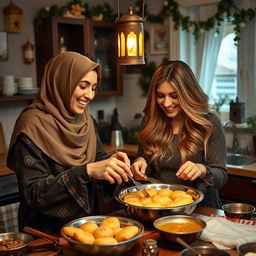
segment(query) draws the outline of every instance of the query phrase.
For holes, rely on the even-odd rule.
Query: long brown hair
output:
[[[169,148],[170,142],[173,136],[173,132],[171,124],[171,119],[167,117],[156,101],[156,91],[158,86],[164,82],[169,82],[174,88],[178,96],[179,102],[184,114],[184,121],[180,130],[181,134],[179,141],[179,148],[181,155],[182,162],[186,161],[188,157],[193,155],[200,150],[203,150],[206,158],[206,151],[207,143],[213,128],[211,123],[206,116],[210,109],[208,103],[208,98],[199,85],[192,71],[188,65],[181,61],[168,61],[163,63],[157,68],[152,77],[145,107],[144,112],[145,115],[143,128],[140,134],[140,139],[145,155],[149,161],[157,164],[157,160],[163,158],[167,155],[172,158],[172,152],[170,146]],[[168,153],[166,149],[170,149]]]

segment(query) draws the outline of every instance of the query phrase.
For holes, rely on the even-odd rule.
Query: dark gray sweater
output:
[[[171,160],[167,160],[168,156],[159,163],[159,167],[157,171],[153,164],[148,167],[147,172],[148,175],[156,178],[164,183],[175,184],[181,184],[193,187],[203,192],[204,196],[204,199],[201,203],[201,205],[217,208],[221,208],[221,202],[219,196],[218,189],[222,187],[226,182],[228,177],[226,167],[226,142],[225,135],[222,124],[218,117],[211,113],[207,115],[213,125],[213,129],[212,134],[209,139],[207,147],[207,158],[205,159],[204,155],[204,151],[200,151],[195,155],[187,160],[197,163],[204,164],[207,170],[207,176],[203,179],[198,178],[194,181],[185,181],[177,178],[176,174],[181,164],[181,156],[178,147],[179,139],[179,135],[175,135],[171,141],[173,150],[173,156],[174,156]],[[138,155],[143,157],[143,151],[140,146],[140,149]]]

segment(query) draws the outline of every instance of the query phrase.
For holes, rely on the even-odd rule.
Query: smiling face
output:
[[[84,76],[76,87],[71,98],[70,105],[70,111],[74,114],[83,114],[84,111],[86,107],[89,103],[95,96],[98,86],[97,79],[97,75],[96,71],[90,71]]]
[[[180,105],[177,93],[172,85],[168,82],[162,82],[164,83],[160,83],[156,90],[156,101],[160,108],[163,110],[167,117],[174,119],[178,119],[181,115],[182,111],[182,109]]]

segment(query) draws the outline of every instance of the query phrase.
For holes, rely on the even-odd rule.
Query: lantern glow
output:
[[[133,14],[133,9],[131,5],[127,14],[119,18],[119,0],[118,3],[118,18],[116,19],[117,27],[118,51],[118,55],[117,53],[118,59],[118,65],[132,65],[145,64],[144,55],[144,29],[143,25],[144,21],[144,16],[143,18],[139,16]],[[144,12],[144,0],[143,1],[143,14]]]

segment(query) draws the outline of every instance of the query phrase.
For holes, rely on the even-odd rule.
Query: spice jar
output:
[[[148,239],[144,240],[143,244],[142,255],[145,256],[156,256],[160,255],[158,253],[159,250],[158,249],[157,241],[153,239]]]

